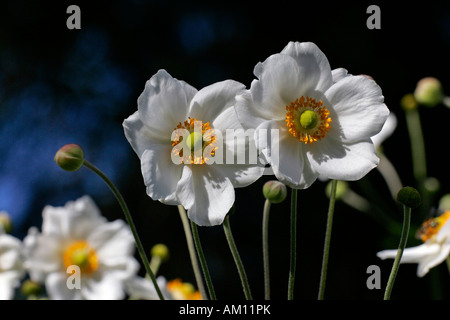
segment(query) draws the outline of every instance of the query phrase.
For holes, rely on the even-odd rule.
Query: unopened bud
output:
[[[32,296],[36,297],[42,294],[42,288],[40,284],[29,279],[24,281],[21,287],[21,293],[25,296],[27,297]]]
[[[445,194],[444,197],[443,195],[439,201],[439,210],[443,212],[450,210],[450,194]]]
[[[12,221],[8,213],[4,211],[1,211],[0,214],[0,225],[3,229],[5,233],[11,233],[13,226]]]
[[[54,160],[63,170],[70,171],[75,171],[79,169],[83,165],[84,161],[84,153],[82,149],[79,145],[75,144],[67,144],[60,148],[56,154]]]
[[[163,262],[168,260],[169,258],[169,250],[167,246],[163,244],[155,244],[151,249],[151,253],[152,257],[155,256],[159,257]]]
[[[276,180],[273,180],[266,182],[263,187],[263,194],[266,199],[275,204],[280,203],[285,200],[285,199],[287,195],[287,190],[286,186],[282,183]]]
[[[428,107],[433,107],[438,104],[441,103],[444,97],[443,90],[441,83],[439,80],[433,77],[427,77],[422,79],[418,82],[415,90],[414,95],[416,99],[419,103]]]
[[[403,187],[397,194],[397,201],[398,201],[408,207],[413,209],[418,207],[421,205],[422,201],[420,194],[415,188],[411,187]]]
[[[418,104],[413,94],[411,93],[407,93],[409,94],[404,95],[401,100],[400,103],[401,107],[405,110],[413,110],[417,108],[418,106]]]

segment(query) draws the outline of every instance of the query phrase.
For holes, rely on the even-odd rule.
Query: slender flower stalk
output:
[[[264,275],[265,300],[270,300],[270,280],[269,257],[269,250],[268,235],[269,219],[269,215],[271,204],[270,200],[266,200],[264,205],[263,218],[263,227],[262,231],[263,239],[263,253]]]
[[[211,300],[217,300],[213,284],[210,275],[206,260],[204,255],[199,236],[197,226],[195,222],[191,221],[191,225],[193,238],[194,242],[196,248],[200,263],[205,278],[207,289],[208,287],[209,295]]]
[[[108,186],[111,190],[118,201],[124,213],[126,219],[129,225],[133,235],[138,252],[143,262],[146,271],[154,285],[160,300],[164,300],[162,293],[157,283],[155,276],[150,267],[149,261],[137,232],[135,225],[126,203],[121,194],[117,188],[109,178],[99,169],[94,165],[88,161],[84,159],[83,165],[92,171],[100,177]]]
[[[229,215],[227,215],[224,220],[223,225],[224,230],[226,237],[228,243],[236,265],[241,281],[243,288],[244,293],[247,300],[253,300],[247,277],[245,270],[234,240],[231,230],[229,219]]]
[[[318,299],[323,301],[324,297],[325,287],[326,281],[328,264],[328,260],[330,248],[332,227],[334,212],[335,205],[337,184],[339,182],[336,180],[332,180],[332,187],[330,197],[327,224],[326,230],[324,250],[323,255],[321,275],[319,289]]]
[[[182,205],[178,205],[179,212],[182,222],[185,234],[189,252],[192,265],[198,288],[203,298],[203,299],[207,299],[207,294],[203,282],[201,272],[197,258],[195,247],[188,217],[184,208]]]
[[[411,149],[412,155],[412,160],[414,176],[417,182],[418,182],[420,186],[425,179],[427,175],[426,161],[425,148],[422,129],[419,112],[417,108],[414,108],[405,110],[405,113],[408,131],[409,132]]]
[[[289,272],[288,291],[288,300],[293,300],[294,290],[295,277],[296,267],[296,243],[297,239],[296,235],[297,207],[297,189],[292,189],[291,194],[291,222],[290,239],[291,243],[290,248],[291,249],[290,254],[290,268]]]
[[[400,263],[406,244],[408,236],[410,226],[411,208],[404,205],[404,218],[402,231],[399,246],[393,265],[388,281],[387,286],[385,291],[384,300],[390,300],[392,290],[399,267]]]

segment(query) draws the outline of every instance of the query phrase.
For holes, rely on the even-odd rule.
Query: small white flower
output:
[[[424,223],[418,231],[418,234],[424,243],[418,246],[404,249],[400,263],[418,263],[417,276],[422,277],[428,273],[430,269],[442,263],[450,255],[450,211],[447,211],[439,217],[425,221]],[[377,253],[377,256],[382,259],[395,258],[398,250],[384,250]]]
[[[0,300],[9,300],[14,298],[14,289],[20,285],[20,280],[25,276],[25,270],[23,264],[23,249],[21,241],[14,237],[5,233],[1,225],[0,226]]]
[[[326,57],[314,43],[305,43],[291,42],[278,54],[273,55],[255,66],[254,73],[258,79],[253,81],[250,89],[237,97],[235,108],[242,125],[247,128],[256,128],[256,132],[262,129],[269,131],[278,129],[279,139],[269,140],[266,145],[255,134],[255,141],[270,164],[276,177],[282,182],[294,188],[308,188],[321,174],[324,178],[340,180],[357,180],[361,178],[377,165],[379,161],[371,138],[380,131],[389,114],[380,87],[371,79],[365,76],[352,76],[343,67],[332,71]]]
[[[142,172],[147,193],[153,199],[169,205],[183,205],[188,211],[189,218],[197,224],[208,226],[221,224],[235,200],[235,187],[244,187],[256,181],[263,174],[263,168],[256,165],[207,163],[208,158],[189,153],[189,159],[177,164],[171,160],[178,142],[172,140],[175,129],[187,130],[190,134],[184,143],[189,146],[205,150],[213,145],[213,138],[206,139],[206,135],[213,133],[225,134],[227,129],[243,130],[237,118],[234,108],[235,96],[246,88],[236,81],[228,80],[210,85],[198,91],[191,86],[170,76],[165,70],[159,70],[146,84],[145,88],[138,100],[138,110],[124,121],[125,136],[140,159]],[[224,154],[229,145],[225,143],[216,146],[215,152]],[[196,123],[200,123],[201,133],[194,133],[193,128]],[[236,143],[238,149],[245,139],[239,139]]]
[[[100,214],[99,210],[90,197],[85,196],[73,202],[69,202],[63,207],[46,206],[43,211],[42,234],[36,228],[32,227],[24,240],[26,252],[26,258],[25,265],[33,281],[44,283],[50,299],[108,299],[121,299],[125,297],[124,282],[134,276],[139,268],[139,264],[134,257],[134,239],[128,226],[121,220],[109,222]],[[67,268],[74,265],[78,266],[80,271],[80,288],[69,286],[67,282],[75,282]]]

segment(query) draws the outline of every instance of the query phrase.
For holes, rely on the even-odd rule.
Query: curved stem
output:
[[[199,259],[202,270],[205,277],[206,284],[209,292],[210,299],[212,300],[216,300],[216,297],[214,289],[208,268],[206,261],[200,241],[200,239],[198,233],[197,225],[193,222],[191,220],[191,225],[193,238]]]
[[[231,230],[229,220],[229,215],[227,215],[224,220],[223,225],[226,237],[228,243],[236,265],[241,281],[246,299],[248,300],[252,300],[252,296],[249,285],[246,273],[241,259],[236,246]]]
[[[188,217],[184,208],[182,205],[178,205],[179,214],[182,221],[183,226],[186,238],[188,249],[190,256],[191,262],[196,280],[197,286],[204,300],[208,299],[207,298],[207,294],[204,286],[200,269],[198,262],[194,243],[192,234]]]
[[[288,300],[293,300],[294,290],[295,277],[296,267],[296,240],[297,242],[296,236],[297,204],[297,189],[292,189],[291,194],[291,218],[290,243],[291,241],[290,248],[290,268],[289,272],[288,291]]]
[[[323,301],[324,297],[325,287],[327,274],[328,262],[330,248],[332,227],[334,212],[336,196],[337,180],[332,180],[332,186],[329,205],[327,223],[324,250],[323,255],[321,275],[319,289],[318,299]]]
[[[264,274],[265,299],[270,301],[270,282],[269,259],[269,246],[268,237],[269,219],[269,215],[271,204],[269,200],[266,200],[264,205],[263,218],[263,226],[262,230],[263,244],[263,252]]]
[[[409,132],[411,149],[412,153],[412,159],[414,175],[417,182],[421,185],[426,177],[427,175],[425,147],[419,112],[416,108],[412,110],[407,110],[405,113],[408,131]]]
[[[393,286],[399,267],[402,255],[407,242],[408,235],[410,226],[411,208],[404,206],[404,218],[402,231],[399,246],[389,278],[384,296],[384,300],[390,300],[390,298]]]
[[[161,300],[165,300],[157,283],[155,276],[150,267],[149,261],[146,255],[141,241],[139,237],[134,223],[132,217],[126,204],[121,194],[117,188],[109,178],[99,169],[88,161],[84,160],[84,166],[92,171],[96,174],[106,183],[113,193],[118,201],[121,207],[130,228],[134,237],[136,246],[139,254],[143,262],[144,267],[152,282],[157,292],[158,296]]]

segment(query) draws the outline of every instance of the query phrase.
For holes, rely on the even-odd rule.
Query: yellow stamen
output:
[[[331,128],[330,124],[333,120],[329,117],[330,113],[321,101],[317,101],[307,96],[302,96],[286,106],[286,122],[290,133],[301,142],[312,144],[313,143],[320,140],[325,137],[327,133]]]
[[[445,223],[450,219],[450,210],[447,210],[441,215],[437,217],[426,220],[417,231],[416,236],[422,240],[424,242],[434,237]]]
[[[211,145],[212,149],[211,156],[215,156],[215,151],[218,147],[214,143],[216,139],[215,138],[214,131],[211,126],[209,122],[204,123],[201,121],[190,117],[183,123],[180,122],[174,130],[179,129],[187,129],[190,133],[186,140],[186,144],[187,148],[191,150],[191,154],[187,157],[187,161],[184,160],[183,154],[183,148],[179,149],[173,147],[172,151],[177,156],[183,157],[182,164],[203,164],[210,160],[203,152],[206,146]],[[176,146],[183,141],[183,136],[176,135],[172,142],[172,146]],[[201,155],[196,154],[195,149],[202,149]],[[198,129],[195,131],[193,130]]]
[[[66,269],[71,265],[76,265],[80,268],[81,274],[91,274],[98,269],[99,265],[95,250],[85,241],[81,240],[80,241],[76,241],[70,244],[63,253],[63,262]]]

